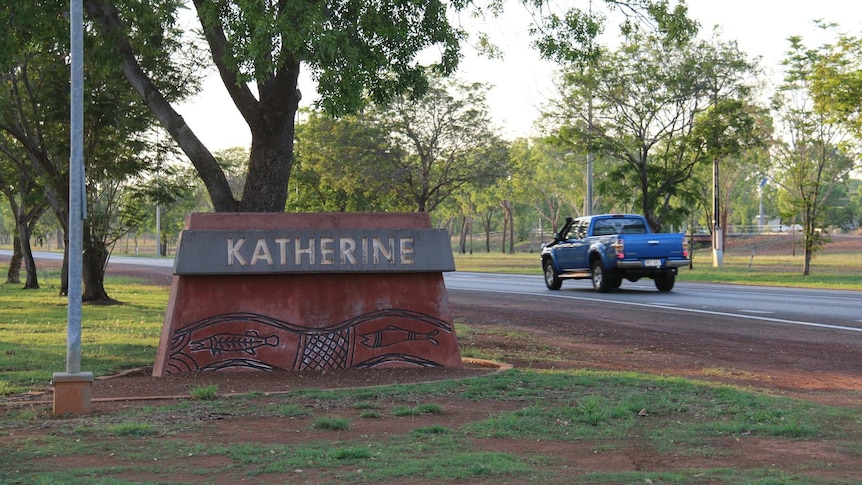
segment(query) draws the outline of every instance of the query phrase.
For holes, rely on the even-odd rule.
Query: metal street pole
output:
[[[759,186],[759,233],[763,233],[764,227],[764,214],[763,195],[763,191],[765,186],[767,182],[767,178],[763,177],[760,181]]]
[[[68,215],[69,235],[68,258],[68,307],[66,372],[57,372],[53,373],[54,399],[53,413],[58,416],[69,414],[88,414],[92,412],[92,402],[91,397],[93,378],[92,372],[81,372],[82,283],[83,222],[86,217],[83,152],[83,103],[84,81],[83,56],[83,0],[72,0],[70,8],[71,74],[70,138],[69,191],[69,210]]]
[[[84,81],[83,58],[83,0],[72,0],[70,21],[71,33],[71,135],[70,144],[71,148],[69,180],[69,228],[68,315],[67,338],[67,359],[66,372],[71,373],[80,373],[81,342],[82,259],[83,243],[83,221],[86,217],[84,200],[83,127],[83,101]]]
[[[591,145],[588,150],[587,169],[587,184],[585,207],[585,215],[589,216],[593,214],[593,175],[594,155],[592,147]],[[590,89],[588,108],[588,138],[591,144],[593,132],[592,117],[593,105],[592,86]]]
[[[587,186],[585,206],[585,215],[589,216],[593,214],[593,175],[594,155],[592,146],[590,146],[588,151],[587,174]],[[588,139],[592,145],[593,125],[593,87],[592,80],[593,70],[591,69],[593,61],[591,57],[588,68],[590,73],[590,80],[588,106]],[[589,4],[589,16],[592,17],[592,1],[590,0]],[[593,56],[592,47],[592,41],[590,44],[590,56]]]
[[[160,204],[156,204],[156,244],[157,256],[161,257],[166,255],[162,253],[161,240],[161,217]]]
[[[718,267],[723,266],[723,240],[720,216],[720,195],[719,172],[719,161],[717,156],[713,161],[713,267]]]

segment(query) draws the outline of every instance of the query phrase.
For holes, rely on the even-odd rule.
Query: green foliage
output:
[[[390,104],[376,104],[362,115],[334,119],[321,113],[310,112],[308,120],[297,128],[297,170],[288,202],[290,210],[364,211],[382,210],[431,212],[468,183],[477,189],[488,187],[506,173],[508,158],[504,145],[492,128],[485,97],[487,88],[482,85],[446,81],[438,76],[430,76],[426,94],[420,100],[410,96],[397,97]]]
[[[580,152],[574,152],[549,140],[540,140],[533,142],[518,140],[511,147],[513,199],[530,206],[538,213],[544,224],[554,232],[563,224],[566,216],[576,217],[581,215],[586,188],[584,178],[587,160]],[[596,172],[601,173],[604,169],[600,168]]]
[[[754,67],[732,43],[698,41],[680,44],[663,42],[662,38],[635,32],[615,51],[602,51],[592,60],[587,69],[569,69],[563,74],[564,95],[544,117],[554,126],[554,142],[577,153],[593,152],[614,161],[597,173],[598,191],[610,200],[602,204],[610,211],[642,212],[656,231],[669,224],[678,225],[687,219],[698,197],[690,183],[696,167],[714,157],[736,153],[760,140],[753,131],[754,121],[744,99],[750,91],[747,78]]]
[[[391,149],[384,133],[371,123],[367,116],[346,116],[337,120],[317,111],[309,111],[306,120],[297,126],[296,156],[297,162],[288,193],[288,209],[295,212],[318,211],[342,212],[347,211],[401,211],[409,209],[407,202],[396,199],[388,188],[391,184],[393,160],[402,154]]]
[[[600,11],[600,6],[596,4],[596,10],[585,11],[576,7],[571,7],[559,13],[553,9],[548,9],[544,1],[521,0],[524,5],[535,9],[534,16],[538,21],[531,28],[534,45],[543,56],[566,66],[582,67],[591,63],[597,57],[596,38],[604,31],[607,12]],[[666,1],[640,0],[633,2],[621,2],[606,0],[605,5],[609,11],[617,11],[625,17],[620,30],[627,35],[646,30],[662,35],[664,43],[687,43],[698,32],[698,24],[688,17],[687,7],[682,3],[672,6]]]
[[[241,82],[255,81],[262,84],[273,78],[273,74],[291,69],[293,61],[303,61],[318,83],[317,91],[321,96],[321,104],[327,112],[336,116],[356,112],[365,102],[363,96],[367,93],[374,102],[386,103],[393,95],[407,91],[420,95],[427,87],[423,66],[416,64],[415,58],[418,52],[431,47],[440,49],[440,59],[432,66],[444,74],[453,72],[459,59],[459,43],[463,34],[451,25],[446,17],[449,4],[438,0],[407,5],[390,1],[372,3],[356,0],[331,4],[314,5],[286,2],[273,9],[254,2],[222,1],[205,3],[199,10],[199,15],[208,29],[221,29],[226,37],[227,67],[236,72]]]
[[[68,60],[69,45],[68,4],[54,1],[36,2],[37,7],[1,6],[0,16],[9,22],[7,28],[27,34],[13,37],[10,50],[0,53],[1,77],[9,83],[0,95],[0,164],[14,167],[20,176],[10,180],[0,174],[0,184],[17,189],[27,225],[34,225],[40,213],[32,213],[33,208],[50,207],[65,231],[69,204],[69,143],[71,126],[68,111],[71,96],[69,89],[70,67]],[[94,30],[84,28],[84,41],[87,54],[81,61],[87,74],[82,87],[84,105],[83,134],[87,217],[84,222],[84,301],[111,301],[103,286],[104,268],[112,245],[122,236],[140,225],[139,210],[124,196],[126,191],[149,174],[151,150],[155,151],[152,133],[155,117],[143,100],[131,90],[113,46],[93,37]],[[166,0],[136,10],[133,4],[124,3],[139,25],[132,39],[139,51],[139,62],[152,71],[167,100],[178,101],[194,90],[196,75],[188,70],[182,56],[176,54],[181,44],[171,23],[171,14],[182,2]],[[42,198],[28,203],[24,195],[39,193]],[[36,286],[33,274],[28,273],[28,287]]]
[[[217,211],[284,211],[293,162],[294,121],[301,96],[298,83],[300,68],[310,71],[320,98],[319,104],[329,115],[340,116],[357,112],[370,101],[384,104],[397,95],[421,96],[428,88],[428,73],[451,74],[457,68],[462,32],[451,24],[447,16],[452,7],[463,8],[462,2],[452,4],[440,0],[407,3],[395,1],[371,2],[360,0],[324,3],[280,2],[272,5],[258,2],[221,0],[194,4],[202,29],[203,38],[180,36],[176,19],[184,1],[162,0],[150,10],[122,1],[118,6],[102,2],[87,2],[87,11],[99,33],[99,40],[120,54],[114,58],[128,66],[124,73],[193,163]],[[197,49],[200,40],[205,40],[212,60],[233,100],[248,123],[253,138],[245,186],[241,194],[235,195],[224,169],[186,125],[171,104],[173,94],[183,85],[182,70],[166,62],[172,59],[189,59],[195,65],[202,56]],[[418,62],[419,53],[440,52],[436,60]]]
[[[783,188],[787,213],[800,220],[804,235],[803,247],[804,255],[802,274],[809,275],[811,259],[825,241],[820,230],[824,227],[827,213],[825,206],[833,189],[845,182],[852,172],[859,168],[857,140],[851,139],[855,129],[851,118],[844,119],[836,113],[846,113],[835,98],[831,104],[827,98],[835,94],[835,86],[825,87],[830,83],[842,84],[848,81],[825,67],[847,53],[840,47],[828,44],[816,49],[807,48],[800,37],[793,37],[785,64],[787,71],[784,82],[779,88],[773,100],[773,107],[777,110],[786,141],[777,145],[774,180]],[[854,90],[851,83],[843,87],[850,91]]]
[[[837,41],[820,48],[811,73],[811,94],[818,112],[827,115],[832,122],[843,124],[856,134],[856,138],[862,137],[862,112],[858,101],[862,96],[862,38],[844,33],[835,32],[835,25],[821,23],[820,27],[826,32],[837,36]]]

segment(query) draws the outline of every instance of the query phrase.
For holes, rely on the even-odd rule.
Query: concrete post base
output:
[[[92,414],[92,404],[91,397],[94,378],[91,372],[70,373],[62,372],[53,373],[54,400],[53,403],[53,415],[58,416],[69,414]]]

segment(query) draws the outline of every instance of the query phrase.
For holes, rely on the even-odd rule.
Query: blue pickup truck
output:
[[[555,235],[554,241],[543,246],[541,258],[546,286],[552,290],[560,289],[563,279],[591,279],[595,290],[602,293],[618,288],[624,278],[633,282],[644,277],[653,279],[657,289],[663,292],[672,291],[678,269],[690,264],[685,238],[683,233],[652,233],[644,216],[632,214],[608,214],[588,216],[574,219],[569,217],[560,232]]]

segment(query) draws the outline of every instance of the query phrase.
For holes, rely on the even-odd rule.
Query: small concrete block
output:
[[[67,414],[92,414],[92,404],[91,397],[94,378],[92,372],[69,373],[63,372],[53,373],[54,400],[53,413],[56,417]]]

